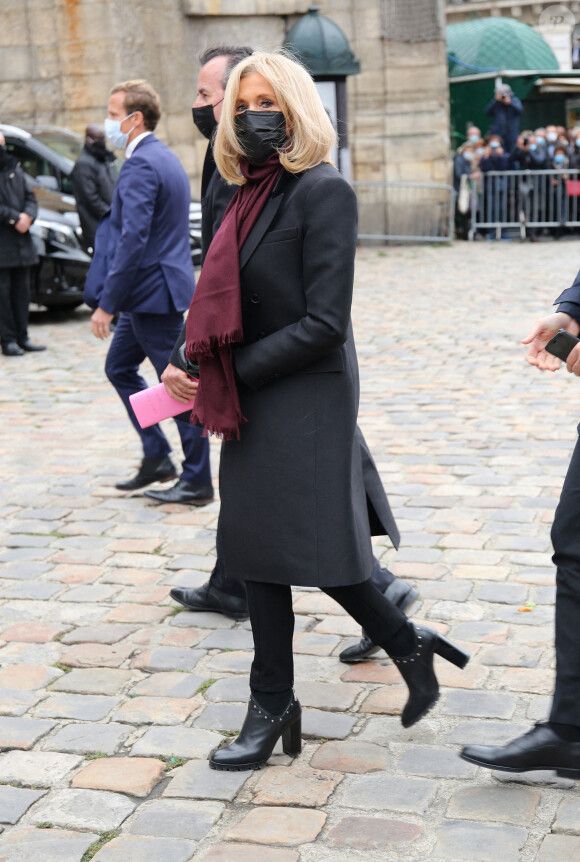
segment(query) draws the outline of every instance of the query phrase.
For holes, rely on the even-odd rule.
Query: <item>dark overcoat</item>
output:
[[[350,318],[357,230],[356,198],[351,187],[331,165],[322,164],[300,175],[284,174],[240,252],[242,314],[244,339],[233,355],[242,411],[248,421],[240,429],[240,439],[223,443],[220,467],[220,526],[224,564],[229,577],[303,586],[341,586],[365,581],[371,574],[373,560],[360,445],[356,429],[359,395],[358,367]]]
[[[82,230],[84,247],[94,249],[96,231],[101,218],[109,211],[118,175],[117,161],[108,157],[113,154],[107,153],[104,158],[95,155],[86,144],[75,164],[71,176],[71,180]]]
[[[23,234],[18,232],[15,227],[21,212],[29,215],[33,222],[37,217],[38,207],[35,195],[28,187],[23,172],[15,158],[8,155],[3,166],[0,167],[0,268],[15,268],[32,266],[39,261],[32,238],[29,231]]]

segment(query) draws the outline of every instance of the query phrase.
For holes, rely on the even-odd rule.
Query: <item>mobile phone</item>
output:
[[[545,345],[545,350],[562,360],[566,361],[569,354],[576,344],[580,343],[580,339],[572,335],[564,329],[559,329],[555,336]]]

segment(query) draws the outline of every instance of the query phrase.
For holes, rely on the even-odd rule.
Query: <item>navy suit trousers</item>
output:
[[[183,314],[176,312],[162,315],[124,312],[120,316],[106,360],[105,372],[124,404],[130,419],[142,442],[144,458],[161,458],[169,454],[172,447],[158,424],[144,429],[140,427],[129,401],[129,395],[147,388],[147,384],[139,372],[139,365],[148,357],[159,377],[167,366],[172,349],[180,333],[183,323]],[[181,479],[196,485],[210,485],[211,481],[208,438],[204,438],[200,427],[176,419],[184,456]]]

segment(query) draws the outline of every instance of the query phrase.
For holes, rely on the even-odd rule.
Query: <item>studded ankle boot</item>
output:
[[[409,688],[409,697],[402,713],[401,720],[404,727],[410,727],[421,719],[434,705],[439,697],[439,685],[433,668],[434,654],[438,655],[462,669],[469,662],[470,655],[452,643],[433,629],[412,624],[414,629],[416,641],[415,650],[405,657],[390,656]]]
[[[301,751],[301,705],[293,696],[286,710],[279,716],[270,715],[251,695],[243,726],[239,735],[234,742],[216,751],[210,758],[210,767],[219,770],[239,771],[259,769],[263,767],[271,755],[277,741],[281,736],[284,753],[291,756],[297,756]]]

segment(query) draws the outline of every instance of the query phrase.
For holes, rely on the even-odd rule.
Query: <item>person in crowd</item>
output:
[[[130,405],[129,395],[147,388],[138,366],[148,357],[159,375],[164,369],[183,322],[183,313],[191,300],[195,284],[189,241],[189,180],[177,157],[153,134],[161,115],[160,98],[148,81],[138,80],[117,84],[110,93],[105,133],[113,145],[125,150],[126,157],[114,192],[110,213],[101,222],[97,230],[94,257],[86,280],[85,301],[96,309],[91,318],[91,332],[99,339],[108,338],[114,314],[121,312],[107,356],[105,370],[108,378],[116,390],[142,443],[143,457],[138,473],[132,478],[115,484],[120,490],[131,491],[155,482],[175,479],[176,470],[169,456],[171,445],[157,424],[142,430]],[[184,456],[182,475],[174,489],[174,501],[203,505],[213,498],[209,456],[209,443],[199,427],[177,420]]]
[[[506,185],[504,177],[498,176],[495,172],[508,170],[508,157],[504,151],[501,137],[495,133],[487,137],[485,154],[480,161],[480,169],[483,175],[483,203],[485,216],[484,221],[502,222],[506,220],[507,215],[506,210]],[[492,241],[496,239],[496,228],[491,226],[488,230],[487,240]],[[501,228],[501,239],[507,239],[505,228]],[[495,173],[491,176],[487,176],[491,172]]]
[[[4,136],[0,131],[0,342],[3,356],[22,356],[26,352],[43,351],[45,346],[32,343],[28,334],[31,268],[39,261],[29,230],[37,215],[38,207],[35,195],[27,186],[24,174],[15,157],[8,152]]]
[[[542,214],[542,177],[535,175],[528,177],[516,177],[515,187],[518,201],[518,209],[523,212],[523,219],[526,224],[526,235],[532,243],[539,241],[539,231],[537,227],[528,226],[530,222],[541,220]],[[510,155],[509,160],[509,168],[515,170],[537,171],[544,167],[543,155],[538,154],[538,149],[534,133],[528,130],[518,136],[516,147]]]
[[[568,151],[569,157],[569,167],[572,169],[576,169],[580,168],[580,129],[575,129],[570,139],[571,143]]]
[[[510,153],[515,146],[519,130],[519,119],[523,109],[521,101],[514,95],[509,85],[500,83],[496,85],[495,96],[485,108],[486,115],[493,118],[491,131],[494,136],[498,136],[502,139],[505,152]]]
[[[476,126],[470,123],[467,128],[466,142],[470,143],[474,146],[478,144],[482,137],[480,129]]]
[[[193,108],[194,124],[209,141],[202,176],[202,201],[203,223],[201,250],[203,262],[212,239],[220,224],[227,206],[237,189],[235,185],[226,183],[215,167],[212,142],[221,114],[226,83],[233,66],[252,53],[252,48],[222,45],[206,50],[201,57],[197,96]],[[189,610],[217,612],[236,619],[248,618],[248,608],[244,583],[238,579],[228,579],[224,570],[218,532],[216,564],[208,581],[200,587],[193,589],[173,588],[170,596]],[[399,534],[374,461],[359,428],[357,434],[362,460],[364,482],[373,535],[389,535],[395,547],[399,547]],[[408,583],[397,578],[374,558],[371,578],[382,593],[402,610],[407,612],[418,596],[417,591]],[[197,385],[181,367],[179,352],[185,340],[185,326],[183,328],[170,361],[162,376],[167,391],[178,400],[186,401],[195,396]],[[341,651],[340,659],[345,662],[362,661],[380,650],[363,630],[361,641]],[[145,492],[156,499],[162,498],[163,492]]]
[[[293,636],[292,585],[318,586],[340,603],[392,657],[410,691],[401,719],[407,728],[416,722],[435,704],[440,689],[432,666],[435,652],[463,668],[469,656],[433,630],[413,625],[370,581],[373,560],[362,463],[356,440],[358,371],[350,318],[357,230],[356,199],[352,188],[327,161],[336,135],[311,77],[299,63],[283,55],[257,52],[234,67],[228,81],[214,147],[216,166],[225,180],[239,187],[208,250],[187,320],[185,357],[199,365],[199,378],[192,418],[223,439],[220,472],[221,507],[219,525],[224,563],[228,576],[245,580],[254,644],[248,711],[238,739],[213,753],[209,762],[214,769],[241,770],[261,768],[281,736],[285,752],[293,756],[300,751],[301,706],[293,694]],[[248,503],[248,488],[254,488],[251,507]]]
[[[536,141],[538,158],[545,164],[543,165],[547,167],[549,158],[547,150],[546,129],[542,127],[538,127],[534,133]]]
[[[556,175],[552,175],[550,179],[550,197],[548,211],[548,219],[552,221],[560,221],[559,227],[552,227],[551,232],[554,239],[560,239],[565,231],[564,223],[566,222],[567,218],[568,197],[567,196],[567,181],[569,177],[566,173]],[[565,145],[557,144],[555,145],[551,168],[559,171],[563,171],[568,167],[569,161]]]
[[[90,124],[86,129],[84,147],[76,162],[71,175],[71,180],[82,230],[83,244],[86,251],[92,252],[94,248],[96,230],[100,220],[109,211],[118,174],[118,167],[115,155],[106,146],[104,130],[98,124]]]
[[[475,179],[477,175],[475,160],[475,145],[468,141],[460,147],[454,157],[453,170],[454,174],[453,185],[456,194],[455,201],[455,224],[457,237],[464,240],[468,239],[470,221],[472,190],[470,180]],[[461,179],[466,176],[466,180]]]
[[[461,753],[462,759],[489,769],[517,773],[539,770],[554,770],[561,776],[580,779],[580,641],[577,623],[580,619],[580,535],[578,529],[580,518],[580,440],[572,455],[556,511],[551,533],[556,571],[555,636],[556,664],[556,683],[548,721],[538,723],[527,733],[502,746],[467,745]],[[529,345],[526,361],[541,370],[557,371],[561,361],[545,350],[546,343],[562,328],[576,336],[580,336],[580,272],[573,284],[556,299],[558,310],[537,322],[522,343]],[[565,365],[570,373],[580,376],[580,345],[576,345],[569,356]]]
[[[548,160],[552,161],[554,154],[555,148],[558,141],[558,133],[556,125],[546,125],[546,148]]]

